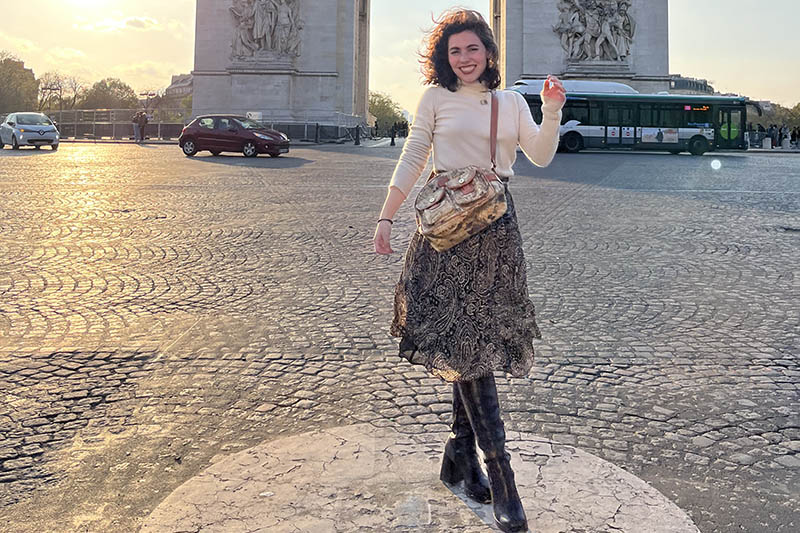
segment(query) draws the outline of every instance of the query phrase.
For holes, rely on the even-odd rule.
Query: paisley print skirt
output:
[[[425,366],[430,372],[446,381],[469,381],[489,375],[495,371],[503,371],[517,377],[525,377],[533,364],[534,351],[533,338],[542,338],[535,318],[535,307],[528,297],[525,262],[513,199],[507,190],[508,209],[506,214],[482,232],[443,252],[436,252],[419,232],[415,233],[407,250],[403,269],[395,291],[394,318],[391,328],[391,335],[401,338],[400,355],[412,363]]]

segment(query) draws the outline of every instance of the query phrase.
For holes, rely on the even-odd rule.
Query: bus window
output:
[[[617,104],[610,104],[608,108],[608,112],[607,125],[629,125],[634,123],[633,117],[634,115],[634,111],[633,107],[629,105],[621,106]]]
[[[589,121],[589,109],[587,103],[583,102],[578,102],[572,103],[568,102],[564,107],[563,111],[562,124],[566,124],[568,121],[575,120],[582,124],[587,124]]]
[[[602,106],[600,102],[590,102],[589,115],[589,125],[605,125],[603,118],[603,113]]]
[[[681,126],[700,128],[710,128],[711,126],[712,114],[710,106],[706,105],[684,105],[684,122]]]
[[[639,126],[644,127],[657,127],[657,114],[652,104],[640,104],[639,109],[640,117],[639,122]]]
[[[681,105],[672,104],[658,105],[659,119],[656,125],[657,127],[668,128],[678,128],[681,126],[683,109]]]

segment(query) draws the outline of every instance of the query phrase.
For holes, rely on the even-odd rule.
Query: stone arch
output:
[[[277,120],[342,124],[343,119],[351,122],[367,116],[369,86],[370,0],[197,0],[193,114],[216,112],[258,112]],[[667,0],[488,0],[491,25],[499,45],[501,75],[508,85],[521,78],[540,78],[550,73],[573,79],[601,79],[625,82],[645,91],[667,90],[669,82],[668,55]],[[595,53],[586,58],[569,56],[565,51],[564,29],[558,26],[560,18],[571,13],[581,16],[593,15],[592,24],[603,23],[605,38],[595,40]],[[624,43],[625,61],[619,60],[620,48],[613,41],[613,26],[623,3],[626,7],[626,15],[636,22],[635,41]],[[610,48],[618,57],[605,58],[604,46]]]

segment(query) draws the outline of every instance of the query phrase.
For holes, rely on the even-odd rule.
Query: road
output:
[[[394,256],[382,257],[371,253],[371,233],[400,147],[334,146],[295,148],[287,157],[248,159],[236,155],[184,157],[176,146],[64,144],[58,152],[0,150],[0,415],[0,520],[15,532],[133,531],[172,490],[220,457],[269,440],[314,429],[368,422],[416,433],[443,428],[449,417],[449,387],[399,359],[388,331],[393,288],[414,223],[409,201],[394,223]],[[511,184],[525,242],[529,288],[544,334],[530,379],[498,379],[508,429],[534,432],[609,460],[648,482],[689,513],[702,532],[792,532],[800,529],[800,270],[800,156],[759,154],[684,155],[595,153],[557,156],[550,168],[540,169],[521,159]]]

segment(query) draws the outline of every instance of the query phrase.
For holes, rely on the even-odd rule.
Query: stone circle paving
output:
[[[167,531],[203,531],[229,533],[234,531],[288,533],[303,530],[321,532],[349,531],[378,532],[393,530],[484,532],[499,530],[494,523],[492,506],[469,500],[461,485],[449,486],[432,481],[429,473],[441,464],[441,443],[366,423],[278,439],[226,457],[176,489],[146,520],[140,533],[159,533]],[[571,447],[518,433],[507,443],[531,530],[543,533],[557,533],[565,531],[600,531],[670,533],[699,533],[685,513],[649,485],[609,463]],[[446,440],[446,432],[435,436]]]
[[[388,335],[392,293],[414,223],[408,201],[393,224],[395,255],[381,258],[370,251],[373,225],[400,148],[365,145],[294,147],[287,157],[247,159],[237,155],[184,157],[175,145],[64,144],[58,152],[0,150],[0,471],[0,520],[14,532],[134,532],[175,489],[218,461],[257,445],[316,431],[365,423],[411,436],[440,435],[450,418],[450,387],[396,357],[396,342]],[[569,445],[608,461],[651,485],[684,511],[702,532],[792,532],[800,529],[800,230],[800,156],[764,154],[709,154],[703,157],[638,154],[560,154],[546,170],[518,160],[512,185],[525,244],[529,288],[544,335],[530,379],[497,379],[508,429]]]

